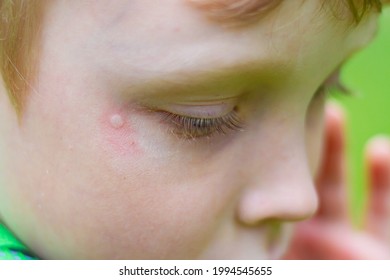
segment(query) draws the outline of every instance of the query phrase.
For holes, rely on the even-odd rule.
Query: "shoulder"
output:
[[[25,245],[22,244],[4,225],[0,224],[0,260],[27,260],[36,259],[36,258],[31,256],[28,252],[28,250]]]

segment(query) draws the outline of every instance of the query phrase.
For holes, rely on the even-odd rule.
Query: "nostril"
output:
[[[270,259],[280,259],[287,250],[292,234],[292,224],[282,223],[276,220],[265,221],[265,225],[267,226],[267,237],[266,248],[269,253]]]

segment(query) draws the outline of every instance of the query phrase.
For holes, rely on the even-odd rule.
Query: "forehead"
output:
[[[246,69],[249,64],[254,69],[272,68],[275,64],[280,68],[285,68],[287,64],[296,69],[306,68],[325,63],[331,69],[357,49],[366,44],[374,35],[376,19],[368,20],[357,27],[346,28],[349,24],[344,21],[336,19],[322,10],[324,0],[291,0],[287,1],[247,0],[236,1],[224,0],[132,0],[110,1],[109,6],[105,0],[93,1],[59,1],[52,18],[55,22],[65,20],[60,25],[62,29],[53,32],[60,34],[59,44],[63,46],[63,37],[68,32],[68,36],[74,39],[70,44],[82,43],[87,44],[81,49],[90,50],[86,57],[98,50],[109,56],[94,57],[94,63],[107,63],[107,57],[120,61],[124,68],[116,64],[116,69],[125,73],[130,73],[129,66],[139,65],[148,74],[180,71],[184,63],[187,69],[194,68],[203,72],[215,65],[234,70],[239,65]],[[211,11],[217,11],[229,15],[223,22],[205,17]],[[239,20],[246,24],[237,28],[226,28],[225,23]],[[153,64],[144,64],[152,58]]]
[[[316,29],[320,32],[328,27],[324,25],[333,25],[339,33],[350,31],[356,27],[351,23],[352,15],[345,0],[331,0],[327,1],[321,0],[290,0],[286,1],[280,0],[163,0],[159,1],[149,0],[113,0],[108,6],[106,1],[100,0],[70,2],[78,9],[83,5],[85,9],[80,9],[88,12],[95,22],[103,27],[117,27],[121,23],[125,23],[128,28],[138,28],[142,26],[153,26],[157,29],[157,24],[164,23],[160,26],[174,25],[185,28],[188,23],[196,25],[205,25],[209,28],[227,27],[228,29],[267,26],[269,32],[286,30],[290,32],[299,24],[299,28]],[[181,20],[187,16],[186,22]]]
[[[118,20],[128,13],[134,12],[141,13],[147,13],[153,11],[156,7],[163,13],[167,7],[171,9],[176,6],[178,8],[191,7],[199,12],[204,14],[211,19],[222,24],[243,25],[255,22],[265,16],[279,6],[287,5],[289,1],[295,3],[295,10],[290,12],[296,12],[296,10],[304,10],[306,2],[312,2],[317,4],[316,6],[323,8],[323,0],[291,0],[287,1],[279,0],[162,0],[157,2],[152,0],[134,0],[110,1],[110,5],[107,5],[107,1],[101,0],[93,0],[91,1],[84,1],[75,4],[89,7],[90,11],[98,16],[102,16],[102,12],[107,16],[114,16]]]

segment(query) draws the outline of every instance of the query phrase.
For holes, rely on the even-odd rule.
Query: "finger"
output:
[[[342,108],[330,102],[326,107],[325,124],[325,136],[322,160],[316,182],[318,189],[319,200],[320,202],[317,216],[323,218],[335,220],[335,219],[347,221],[348,219],[348,213],[345,176],[345,118]]]
[[[299,226],[297,234],[294,237],[292,246],[285,257],[287,259],[323,259],[340,260],[389,259],[390,256],[387,247],[381,242],[379,242],[370,235],[363,232],[359,233],[351,230],[347,225],[319,223],[304,222]]]
[[[390,210],[390,144],[389,139],[382,137],[376,137],[368,143],[366,150],[366,161],[368,172],[368,179],[369,193],[368,206],[366,220],[366,225],[367,229],[379,237],[385,239],[389,238]]]

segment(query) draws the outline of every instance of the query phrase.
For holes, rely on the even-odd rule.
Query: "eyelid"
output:
[[[157,108],[157,110],[170,112],[171,113],[190,117],[209,118],[215,118],[220,117],[226,115],[234,109],[238,102],[238,97],[230,97],[226,98],[217,100],[201,100],[166,102],[159,104],[152,105],[153,108]]]
[[[221,116],[223,116],[232,111],[235,105],[234,103],[220,103],[218,104],[189,105],[181,104],[177,104],[169,105],[167,109],[170,112],[175,114],[184,115],[190,117],[211,118],[215,118]]]
[[[175,135],[184,140],[190,139],[209,138],[217,134],[223,135],[233,131],[241,130],[243,122],[239,115],[238,104],[238,97],[226,98],[218,100],[203,100],[180,102],[151,102],[139,104],[143,112],[147,112],[158,117],[163,124],[166,125],[168,132]]]

